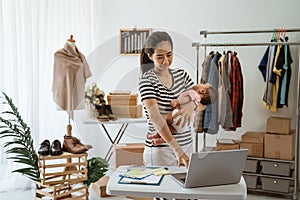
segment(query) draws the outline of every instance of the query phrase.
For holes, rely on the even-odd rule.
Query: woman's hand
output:
[[[180,157],[179,155],[178,162],[178,166],[179,168],[182,162],[184,164],[187,169],[189,165],[189,158],[184,152]]]
[[[194,116],[193,113],[197,107],[197,106],[194,101],[191,101],[183,105],[181,105],[180,116],[181,114],[181,121],[180,119],[178,123],[177,121],[177,125],[179,125],[183,120],[182,127],[186,125],[190,125],[190,123],[192,120],[192,116]]]

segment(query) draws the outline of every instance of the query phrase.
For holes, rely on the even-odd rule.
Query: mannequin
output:
[[[74,38],[73,40],[73,35],[70,35],[70,37],[67,41],[68,44],[72,47],[75,52],[76,52],[76,46]]]

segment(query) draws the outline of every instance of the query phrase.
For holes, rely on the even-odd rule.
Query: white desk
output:
[[[173,179],[170,175],[166,175],[159,186],[146,185],[138,184],[118,184],[118,180],[120,179],[119,174],[126,171],[126,166],[119,166],[110,176],[107,186],[106,192],[111,195],[128,196],[151,197],[179,198],[184,199],[219,199],[238,200],[247,199],[247,190],[246,185],[243,176],[238,184],[225,185],[221,186],[204,187],[198,188],[190,188],[188,189],[183,187]],[[169,167],[169,171],[174,172],[182,171],[185,168]]]
[[[112,155],[113,151],[113,146],[114,144],[118,144],[125,132],[129,124],[141,123],[145,123],[147,122],[146,118],[142,117],[140,118],[118,118],[117,120],[113,121],[112,120],[108,121],[102,122],[96,119],[92,118],[88,118],[88,119],[84,121],[84,124],[96,124],[101,125],[101,126],[109,140],[111,144],[109,149],[105,157],[105,161],[109,161]],[[107,125],[112,125],[114,124],[120,124],[121,126],[118,131],[118,132],[114,138],[113,139],[106,126]]]

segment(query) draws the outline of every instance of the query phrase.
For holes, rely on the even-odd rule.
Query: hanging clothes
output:
[[[202,64],[202,70],[201,79],[201,83],[207,83],[208,78],[211,64],[212,59],[214,55],[214,52],[210,52],[210,53],[204,60]],[[202,133],[203,131],[204,116],[205,110],[203,111],[196,110],[195,117],[194,125],[194,129],[196,133]]]
[[[287,107],[287,102],[286,100],[288,97],[289,84],[291,75],[291,66],[292,60],[291,56],[289,52],[289,48],[285,45],[276,45],[273,47],[268,47],[258,67],[262,74],[265,82],[266,82],[264,95],[263,98],[263,102],[266,108],[273,112],[277,112],[278,108],[282,108],[285,104]],[[283,37],[279,40],[272,39],[271,42],[287,42],[286,38]]]
[[[237,52],[233,52],[231,56],[231,70],[230,74],[231,90],[230,97],[231,101],[232,113],[232,120],[233,126],[229,129],[235,131],[237,127],[241,127],[242,123],[242,119],[243,113],[242,111],[243,107],[244,94],[243,87],[243,78],[240,61],[239,60],[237,56]]]
[[[214,134],[218,133],[220,124],[225,130],[234,131],[237,129],[235,128],[241,127],[242,121],[243,111],[242,113],[243,105],[244,94],[243,87],[243,78],[240,61],[239,60],[236,52],[233,53],[230,51],[222,53],[224,54],[222,56],[218,51],[214,54],[212,53],[205,58],[202,64],[203,69],[202,70],[201,83],[210,83],[213,87],[217,89],[217,100],[211,104],[206,106],[206,108],[203,113],[203,119],[200,114],[196,118],[197,124],[195,122],[194,125],[198,125],[194,127],[198,132],[201,122],[199,119],[203,120],[203,128],[201,127],[203,131],[210,134]]]
[[[280,89],[279,98],[278,105],[277,103],[278,108],[282,108],[284,106],[288,106],[288,95],[290,82],[291,76],[291,63],[293,63],[293,62],[290,51],[289,45],[285,45],[283,46],[284,52],[284,63],[282,68],[281,77],[281,85]],[[288,37],[282,37],[283,42],[287,42],[288,41]]]
[[[205,110],[204,117],[203,130],[208,133],[213,134],[217,134],[219,129],[218,114],[218,101],[215,101],[211,104],[207,105]],[[219,82],[218,62],[218,61],[221,56],[222,55],[218,52],[216,52],[212,59],[208,76],[207,83],[210,83],[214,88],[218,88]]]
[[[87,79],[92,75],[85,57],[76,47],[75,51],[67,42],[64,47],[56,52],[55,51],[54,58],[54,63],[53,82],[52,89],[54,102],[63,110],[67,111],[70,118],[73,119],[73,112],[84,98],[85,90],[85,83]]]
[[[270,105],[272,105],[273,99],[273,84],[275,84],[275,79],[276,75],[274,73],[271,69],[271,66],[273,66],[273,63],[277,47],[275,45],[273,48],[269,46],[268,47],[263,57],[260,62],[259,66],[258,67],[262,74],[265,82],[265,89],[263,97],[263,101],[265,106]]]
[[[221,127],[227,130],[231,127],[233,126],[232,111],[230,96],[231,90],[231,86],[229,74],[231,71],[231,67],[230,65],[231,63],[229,58],[231,57],[231,51],[227,51],[229,52],[224,52],[223,56],[220,59],[218,63],[219,63],[219,71],[220,75],[219,84],[219,120]]]
[[[272,71],[275,75],[275,81],[269,80],[273,82],[272,87],[272,102],[269,106],[269,104],[264,105],[268,108],[266,109],[268,109],[272,111],[272,112],[276,112],[277,110],[277,100],[279,88],[279,77],[281,76],[281,72],[282,64],[283,66],[282,60],[279,55],[283,54],[281,53],[282,45],[276,45],[275,56],[273,62],[272,69],[271,69]]]

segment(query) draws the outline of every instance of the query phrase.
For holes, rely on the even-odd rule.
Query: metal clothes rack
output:
[[[300,42],[276,42],[254,43],[204,43],[196,42],[192,43],[192,47],[196,47],[196,79],[199,84],[199,71],[200,61],[199,59],[200,47],[204,47],[204,58],[206,55],[206,47],[217,47],[242,46],[248,47],[261,46],[266,46],[283,45],[298,46],[298,73],[297,88],[296,113],[296,120],[295,151],[295,155],[294,164],[295,170],[294,186],[293,199],[298,199],[299,186],[298,182],[299,176],[299,134],[300,119],[299,115],[300,111],[300,98],[299,100],[300,92]],[[260,30],[238,31],[211,31],[203,30],[205,31],[200,31],[200,35],[204,35],[205,40],[208,34],[245,34],[268,33],[274,33],[275,29],[270,30]],[[203,133],[203,151],[206,147],[206,133]],[[287,29],[289,30],[284,30],[284,32],[300,32],[300,29]],[[196,135],[196,151],[198,151],[198,132]]]

